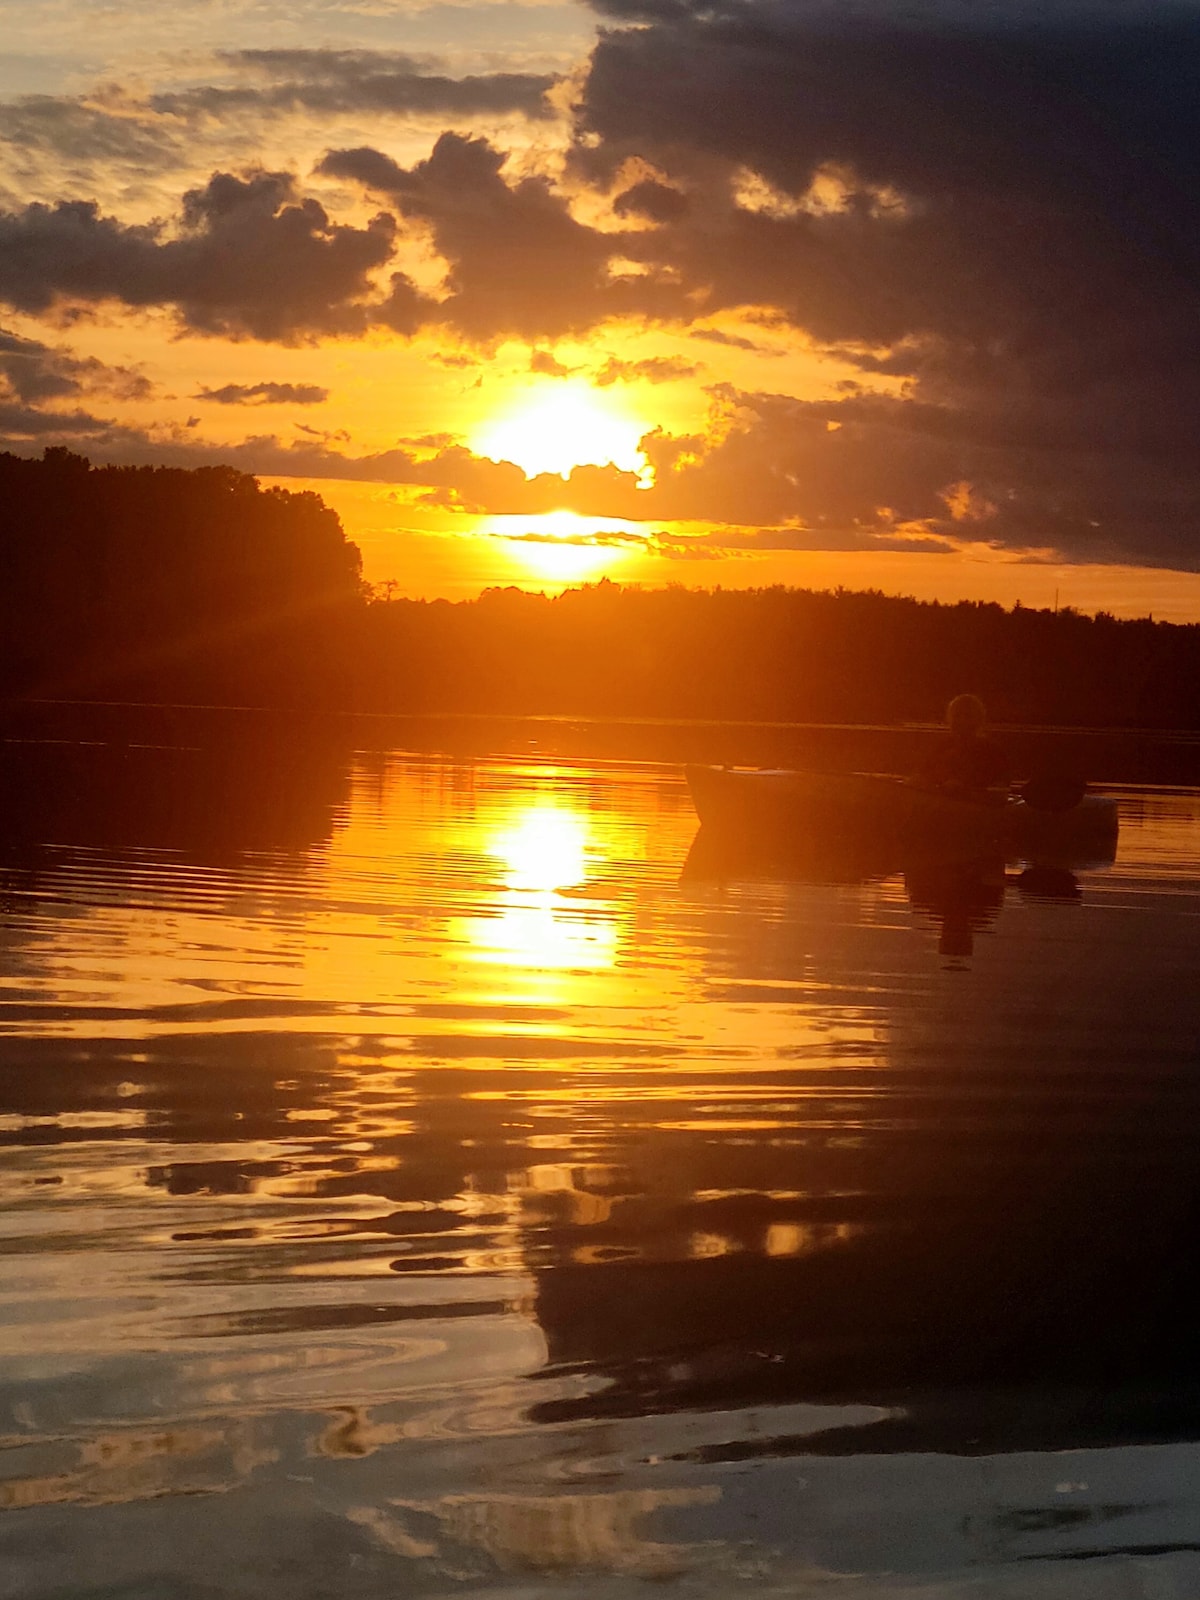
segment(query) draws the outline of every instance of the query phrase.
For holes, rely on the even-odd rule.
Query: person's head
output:
[[[973,694],[961,694],[951,700],[946,710],[946,724],[951,734],[959,738],[969,739],[981,736],[986,724],[986,709],[981,699]]]

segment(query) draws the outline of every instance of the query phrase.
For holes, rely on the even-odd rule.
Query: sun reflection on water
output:
[[[109,1593],[190,1587],[208,1562],[215,1590],[237,1592],[247,1564],[290,1580],[289,1547],[323,1594],[358,1569],[375,1588],[536,1586],[546,1596],[711,1568],[710,1596],[770,1571],[757,1554],[771,1507],[789,1509],[800,1448],[815,1510],[787,1570],[859,1570],[863,1539],[844,1509],[848,1471],[871,1502],[928,1507],[956,1572],[988,1551],[1081,1556],[1192,1540],[1196,1498],[1174,1495],[1188,1417],[1164,1387],[1135,1392],[1099,1419],[1126,1448],[1091,1455],[1123,1516],[1063,1519],[1056,1447],[1092,1451],[1098,1407],[1078,1430],[1077,1386],[1058,1384],[1092,1334],[1059,1282],[1067,1261],[1089,1319],[1154,1377],[1189,1372],[1190,1344],[1161,1369],[1159,1303],[1128,1318],[1100,1282],[1112,1262],[1127,1276],[1157,1248],[1140,1217],[1174,1219],[1193,1182],[1195,1107],[1183,1091],[1197,1028],[1186,890],[1197,874],[1195,797],[1130,795],[1123,863],[1071,904],[1013,897],[977,967],[944,979],[931,931],[913,919],[903,884],[679,877],[696,826],[678,772],[537,755],[541,725],[521,756],[470,762],[379,754],[356,762],[349,805],[330,805],[309,846],[267,855],[238,834],[216,861],[185,835],[177,850],[21,848],[4,877],[0,1198],[6,1206],[0,1351],[13,1426],[0,1451],[0,1509],[21,1510],[4,1553],[26,1540],[40,1594],[77,1595],[80,1571]],[[874,1552],[931,1548],[926,1525],[894,1522]],[[310,1570],[313,1516],[353,1534]],[[945,1460],[984,1462],[957,1505],[946,1501]],[[1054,1008],[1087,961],[1086,1019]],[[988,1342],[1024,1297],[1034,1306],[1027,1332]],[[224,1558],[199,1495],[240,1534]],[[1144,1207],[1122,1231],[1117,1183]],[[1007,1355],[1017,1347],[1032,1386],[1014,1390]],[[996,1453],[977,1456],[981,1416]]]
[[[578,885],[586,877],[589,834],[587,823],[581,816],[556,804],[535,804],[520,815],[519,819],[499,833],[489,844],[488,851],[505,863],[507,887],[514,890],[542,892],[560,890]]]
[[[487,841],[485,852],[502,864],[503,874],[493,913],[455,918],[450,935],[468,946],[471,959],[536,971],[593,971],[610,968],[615,961],[618,931],[609,906],[563,901],[563,892],[580,887],[602,854],[586,816],[560,803],[534,803],[526,807]]]

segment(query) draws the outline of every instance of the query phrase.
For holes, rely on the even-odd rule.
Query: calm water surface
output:
[[[1189,1300],[1199,1242],[1200,792],[1126,791],[1116,865],[955,878],[931,870],[858,881],[844,863],[811,863],[792,876],[689,854],[696,824],[678,768],[242,751],[74,751],[9,793],[0,865],[0,1587],[2,1596],[603,1596],[642,1593],[1180,1597],[1200,1594],[1200,1362]]]

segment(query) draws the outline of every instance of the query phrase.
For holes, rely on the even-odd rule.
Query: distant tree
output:
[[[338,516],[315,494],[261,488],[255,479],[224,465],[194,470],[142,467],[91,467],[86,458],[53,447],[38,461],[0,454],[0,671],[10,693],[321,697],[320,672],[329,665],[330,622],[361,603],[360,554],[345,537]]]
[[[549,597],[512,588],[485,591],[477,600],[452,604],[375,596],[367,609],[356,654],[356,704],[376,709],[570,714],[862,723],[937,722],[950,696],[968,689],[983,695],[997,721],[1035,725],[1200,727],[1200,628],[1017,606],[1008,611],[993,602],[928,603],[871,591],[738,590],[628,589],[604,581]]]

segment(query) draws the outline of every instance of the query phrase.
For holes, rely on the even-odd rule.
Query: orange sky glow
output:
[[[100,461],[197,465],[226,460],[272,483],[321,492],[362,549],[366,580],[407,596],[466,598],[493,584],[552,589],[605,577],[627,584],[835,586],[1200,620],[1197,495],[1147,388],[1118,395],[1097,347],[1160,315],[1152,284],[1123,284],[1074,331],[1049,252],[1045,295],[1008,249],[1013,227],[969,170],[957,206],[975,206],[970,261],[943,216],[930,152],[852,150],[854,130],[821,125],[791,151],[769,101],[739,83],[704,8],[671,27],[709,101],[698,109],[666,76],[648,102],[662,24],[652,4],[635,27],[606,23],[604,4],[472,2],[451,8],[359,7],[323,0],[167,16],[147,0],[26,7],[0,3],[0,345],[0,447],[28,455],[60,443]],[[1051,242],[1073,224],[1066,205],[1040,194],[1028,202]],[[758,0],[784,54],[804,46],[801,22]]]

